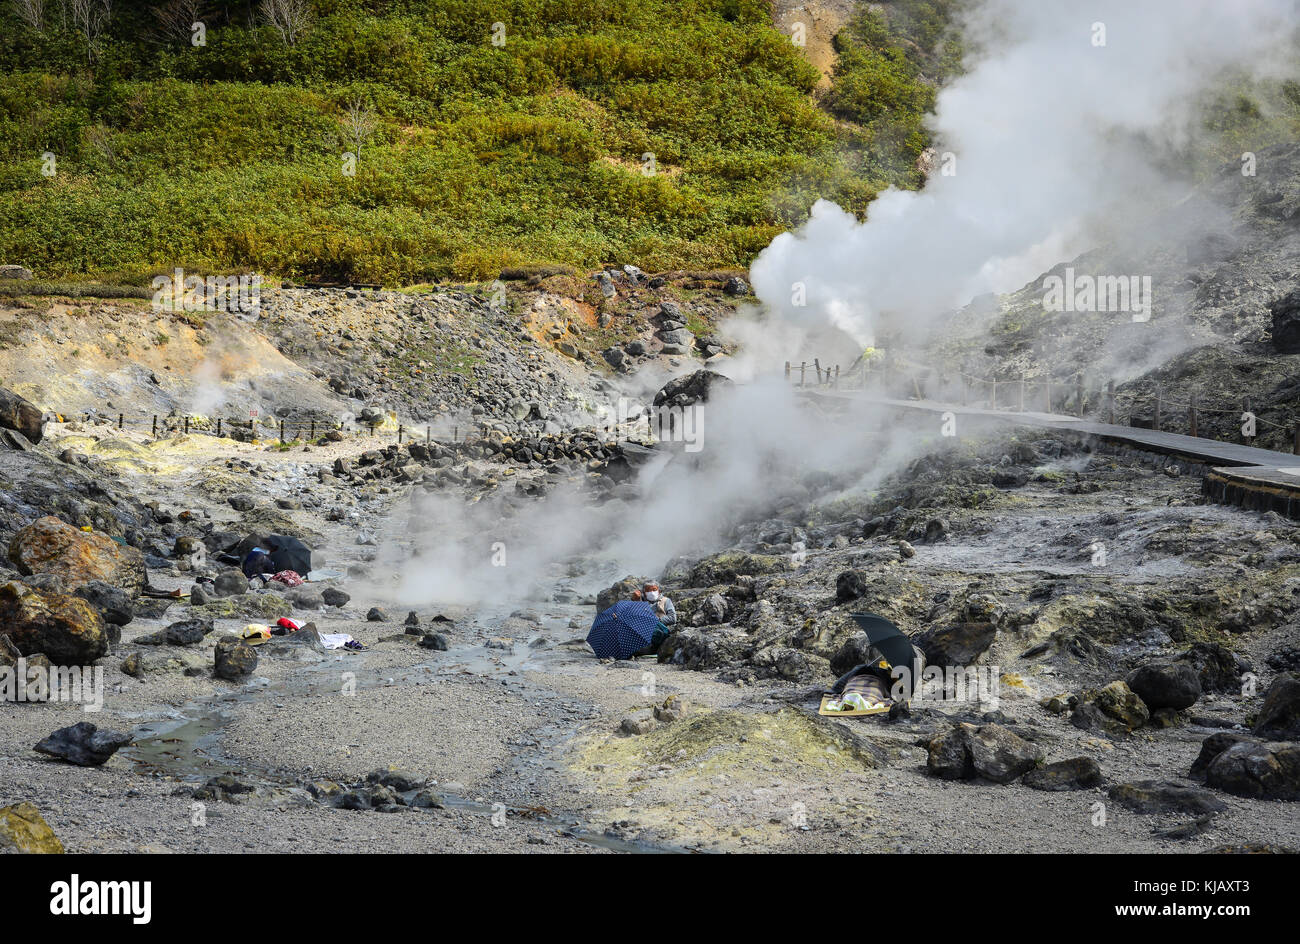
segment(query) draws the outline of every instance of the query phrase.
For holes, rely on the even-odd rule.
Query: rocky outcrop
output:
[[[914,643],[925,653],[927,664],[942,667],[971,665],[991,647],[997,636],[996,626],[990,622],[965,622],[932,628],[917,638]]]
[[[718,390],[734,386],[734,382],[725,376],[709,370],[701,369],[690,374],[675,378],[658,391],[653,401],[653,405],[658,408],[680,408],[708,401]]]
[[[41,591],[14,581],[0,587],[0,624],[20,652],[26,656],[42,653],[57,665],[86,665],[108,653],[109,637],[102,619],[86,601],[63,593]]]
[[[53,516],[45,516],[19,530],[10,544],[9,559],[23,575],[52,574],[58,576],[69,590],[94,581],[100,581],[124,591],[132,597],[138,596],[146,581],[146,571],[142,553],[136,548],[118,544],[104,534],[83,531]]]
[[[1207,785],[1238,796],[1257,799],[1288,800],[1300,799],[1300,742],[1263,742],[1251,738],[1237,737],[1221,742],[1224,746],[1204,761],[1214,735],[1204,745],[1196,764],[1202,764]]]
[[[11,430],[18,433],[32,445],[39,443],[43,434],[43,414],[36,406],[20,396],[8,390],[0,388],[0,428]]]

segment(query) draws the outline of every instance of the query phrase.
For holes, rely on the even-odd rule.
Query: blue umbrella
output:
[[[598,658],[625,659],[646,648],[660,624],[651,605],[643,601],[626,600],[617,602],[599,614],[594,621],[587,637],[587,641]]]

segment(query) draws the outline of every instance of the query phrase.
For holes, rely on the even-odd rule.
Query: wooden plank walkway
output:
[[[865,392],[806,388],[800,392],[814,399],[868,402],[903,412],[921,412],[937,417],[947,413],[985,423],[1070,431],[1145,451],[1161,454],[1208,467],[1203,482],[1203,493],[1212,500],[1259,510],[1273,510],[1300,521],[1300,456],[1245,445],[1156,430],[1105,423],[1059,414],[995,410],[920,399],[894,399]]]

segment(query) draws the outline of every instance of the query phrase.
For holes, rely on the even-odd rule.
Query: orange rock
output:
[[[65,594],[37,590],[14,580],[0,587],[0,622],[15,647],[26,657],[42,653],[55,665],[86,665],[105,655],[109,647],[108,633],[101,617],[85,600]]]
[[[146,572],[143,556],[138,549],[118,544],[103,534],[84,532],[53,516],[45,516],[17,532],[10,545],[9,557],[22,574],[52,574],[62,578],[66,590],[71,590],[91,581],[100,580],[124,590],[133,597],[137,596],[145,584]]]

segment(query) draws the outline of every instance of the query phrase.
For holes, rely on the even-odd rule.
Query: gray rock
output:
[[[1034,768],[1026,773],[1021,782],[1025,785],[1034,789],[1053,792],[1076,790],[1099,786],[1103,780],[1100,768],[1096,761],[1091,758],[1082,756]]]
[[[1259,712],[1253,732],[1256,736],[1270,740],[1300,740],[1300,678],[1292,673],[1285,673],[1278,676],[1269,687]]]
[[[251,675],[258,665],[259,658],[256,649],[245,644],[239,637],[228,635],[219,640],[214,651],[214,674],[219,678],[231,681],[239,681]]]
[[[121,626],[130,623],[134,616],[135,608],[131,597],[126,591],[99,580],[92,580],[72,590],[72,594],[85,600],[98,612],[105,623]]]
[[[1196,668],[1188,661],[1146,663],[1130,673],[1126,680],[1129,687],[1152,710],[1167,708],[1179,710],[1191,707],[1201,695],[1200,679]]]
[[[1119,784],[1111,788],[1108,794],[1112,800],[1138,813],[1183,813],[1195,815],[1221,812],[1227,808],[1226,804],[1207,790],[1166,781],[1145,780]]]
[[[190,646],[200,644],[209,632],[213,631],[213,621],[206,619],[188,619],[172,623],[165,628],[154,633],[139,637],[135,641],[138,645],[161,646]]]
[[[241,571],[233,569],[226,569],[217,576],[214,582],[213,592],[218,597],[224,597],[240,595],[247,593],[250,585],[248,580]]]

